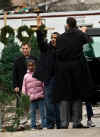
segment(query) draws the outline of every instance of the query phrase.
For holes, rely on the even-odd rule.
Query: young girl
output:
[[[31,126],[32,130],[33,130],[37,129],[36,124],[36,113],[37,105],[39,106],[40,112],[40,116],[42,124],[42,128],[46,128],[46,122],[45,115],[44,100],[44,89],[43,82],[40,81],[33,77],[31,76],[34,75],[35,67],[36,67],[35,62],[34,60],[29,60],[27,63],[27,70],[28,68],[27,72],[24,77],[22,88],[22,93],[29,96],[31,103],[30,107],[31,111]]]

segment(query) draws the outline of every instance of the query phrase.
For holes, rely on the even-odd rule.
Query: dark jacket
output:
[[[55,47],[52,46],[50,42],[49,44],[46,40],[44,40],[42,32],[39,30],[38,29],[37,34],[38,45],[40,49],[40,61],[38,65],[35,73],[34,76],[35,77],[42,81],[49,81],[55,74],[55,57],[56,53],[55,55],[56,50]]]
[[[64,33],[57,39],[56,52],[56,87],[53,93],[54,93],[53,99],[56,103],[57,102],[64,100],[75,100],[80,99],[84,101],[88,99],[92,94],[92,93],[94,90],[94,86],[89,69],[88,65],[83,53],[83,45],[88,42],[88,37],[87,35],[76,28]]]
[[[19,87],[21,91],[22,86],[23,78],[25,74],[27,71],[27,67],[26,60],[24,56],[22,56],[18,57],[14,62],[13,69],[13,88]],[[33,59],[37,61],[37,59],[35,57],[31,56],[29,56],[29,59]]]

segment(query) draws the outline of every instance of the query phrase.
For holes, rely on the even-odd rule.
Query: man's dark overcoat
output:
[[[94,85],[88,66],[87,62],[83,54],[83,45],[88,42],[88,37],[87,35],[76,28],[62,34],[57,40],[56,47],[56,87],[53,93],[55,93],[54,94],[53,98],[55,102],[58,102],[64,100],[75,100],[80,99],[84,101],[91,97],[92,94],[94,94]]]
[[[40,60],[37,66],[36,72],[34,73],[34,77],[35,77],[40,80],[46,82],[44,81],[48,82],[53,76],[54,78],[55,72],[55,58],[56,60],[55,55],[56,55],[55,51],[56,53],[56,49],[51,43],[50,41],[49,43],[45,40],[44,39],[43,34],[44,33],[39,30],[37,30],[37,36],[38,46],[40,50]]]
[[[13,88],[19,87],[20,88],[20,92],[21,90],[24,76],[27,71],[27,65],[25,57],[23,55],[21,56],[16,58],[15,62],[14,60],[13,71]],[[32,59],[36,61],[38,60],[34,57],[30,55],[28,58],[28,59]]]

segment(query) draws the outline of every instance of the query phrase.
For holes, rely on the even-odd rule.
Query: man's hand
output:
[[[17,87],[13,90],[17,93],[19,92],[19,87]]]
[[[80,29],[82,32],[86,32],[87,31],[87,27],[81,27]]]

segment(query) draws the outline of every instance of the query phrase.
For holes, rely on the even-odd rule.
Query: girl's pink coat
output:
[[[35,78],[32,77],[33,72],[32,74],[32,72],[27,72],[24,77],[23,82],[22,89],[22,93],[29,96],[31,101],[36,100],[42,98],[44,98],[44,91],[43,86],[44,88],[43,84],[44,83],[40,81]]]

